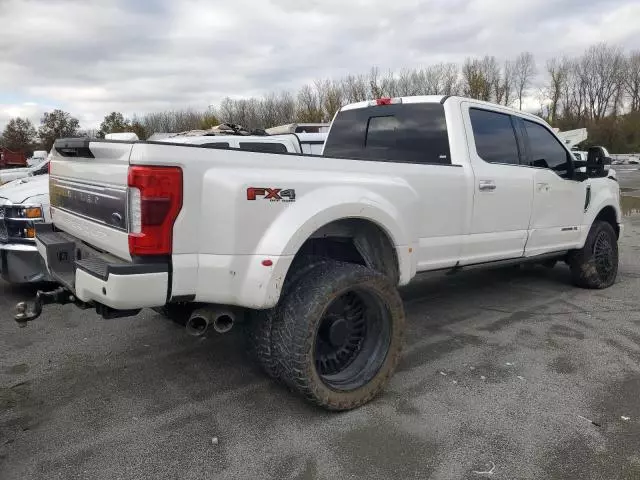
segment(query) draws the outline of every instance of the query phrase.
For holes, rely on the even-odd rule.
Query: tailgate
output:
[[[133,142],[106,141],[84,138],[56,140],[54,147],[54,152],[50,165],[50,192],[52,221],[56,227],[100,250],[106,251],[124,260],[131,260],[128,243],[128,177],[129,157],[133,146]]]

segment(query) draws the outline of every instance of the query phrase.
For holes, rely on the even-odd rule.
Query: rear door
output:
[[[100,250],[106,251],[124,260],[131,260],[128,242],[128,202],[127,198],[129,158],[133,143],[124,142],[92,141],[85,139],[70,139],[56,142],[56,148],[51,160],[50,188],[51,210],[52,220],[56,227]]]
[[[365,168],[397,185],[395,194],[390,197],[398,216],[402,218],[415,244],[410,245],[417,271],[455,266],[458,262],[471,205],[471,170],[464,160],[466,153],[459,148],[461,141],[449,141],[459,130],[449,132],[444,107],[438,102],[412,102],[409,98],[400,103],[352,107],[342,110],[334,121],[324,147],[323,156],[362,161]]]
[[[529,237],[526,248],[527,256],[547,253],[574,248],[580,239],[585,207],[587,183],[573,180],[573,156],[548,128],[541,123],[522,119],[523,130],[528,142],[527,162],[534,168],[534,198]]]
[[[469,155],[474,175],[474,199],[469,234],[461,256],[461,265],[493,261],[519,257],[524,254],[532,208],[533,194],[534,170],[521,164],[524,157],[524,147],[517,131],[516,121],[507,110],[470,102],[462,102],[462,111],[468,143]]]

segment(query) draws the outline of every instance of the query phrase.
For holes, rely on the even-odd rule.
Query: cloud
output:
[[[43,110],[61,107],[79,118],[83,127],[96,127],[107,112],[117,110],[129,115],[168,108],[193,107],[203,109],[227,96],[240,97],[281,90],[293,90],[314,79],[366,72],[375,65],[384,70],[420,66],[441,61],[462,62],[465,57],[491,54],[501,59],[512,58],[522,51],[533,51],[539,63],[552,56],[580,54],[589,45],[602,40],[618,44],[627,50],[640,48],[640,4],[631,0],[588,1],[578,0],[424,0],[355,0],[347,3],[342,0],[238,0],[226,3],[201,0],[121,0],[106,2],[95,0],[1,0],[0,17],[7,20],[0,31],[0,126],[17,113],[38,122]]]

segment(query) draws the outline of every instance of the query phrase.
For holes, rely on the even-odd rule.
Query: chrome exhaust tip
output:
[[[215,331],[222,334],[230,331],[233,327],[235,323],[235,316],[230,312],[222,312],[216,316],[213,323],[213,327]]]
[[[210,326],[218,333],[227,333],[233,328],[236,318],[235,314],[229,310],[223,310],[219,308],[209,308],[205,307],[194,311],[191,315],[186,324],[186,329],[188,334],[196,337],[200,337],[206,334]]]
[[[198,314],[198,312],[194,312],[188,320],[186,324],[186,329],[188,334],[197,337],[203,336],[208,329],[210,323],[208,317]]]

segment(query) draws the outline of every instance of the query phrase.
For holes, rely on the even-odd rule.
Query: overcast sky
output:
[[[421,66],[441,61],[461,62],[466,56],[494,55],[500,59],[515,57],[520,51],[531,50],[540,66],[551,56],[580,54],[587,46],[603,40],[630,50],[640,48],[640,0],[234,0],[223,2],[216,0],[0,0],[0,129],[11,116],[27,116],[37,124],[42,112],[61,107],[80,119],[82,128],[96,127],[107,112],[118,110],[128,115],[188,105],[202,110],[228,96],[241,97],[285,89],[294,90],[309,80],[367,72],[374,64],[384,70]]]

